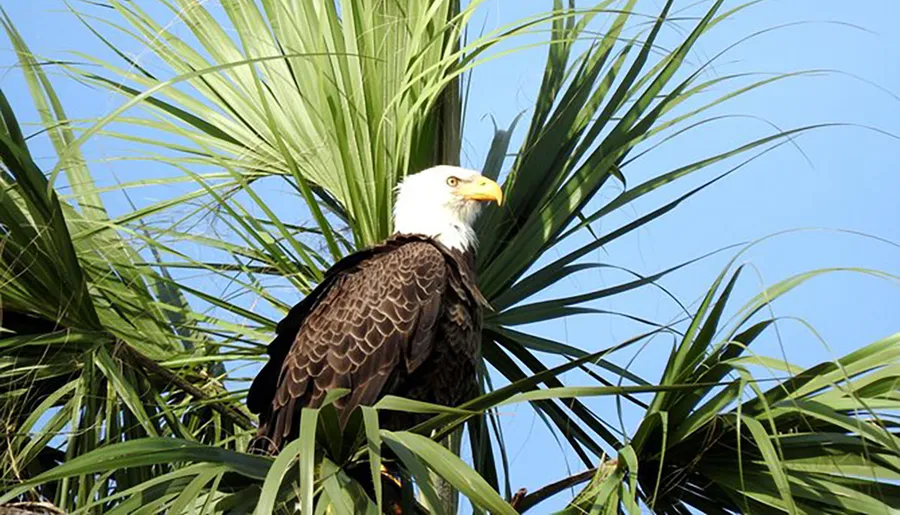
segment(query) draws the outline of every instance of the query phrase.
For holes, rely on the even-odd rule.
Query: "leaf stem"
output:
[[[523,513],[543,501],[572,486],[582,483],[591,479],[599,471],[600,465],[575,474],[544,486],[530,494],[522,496],[516,495],[511,502],[518,513]]]
[[[195,398],[201,400],[208,401],[211,408],[231,420],[243,429],[252,430],[254,426],[249,416],[239,410],[220,402],[215,401],[196,386],[150,358],[144,355],[136,349],[120,339],[117,343],[118,349],[124,350],[130,360],[148,372],[156,375],[173,384]]]

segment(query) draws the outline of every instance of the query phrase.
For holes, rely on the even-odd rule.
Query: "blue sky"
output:
[[[900,135],[900,37],[895,26],[900,16],[900,4],[894,0],[871,0],[865,3],[834,0],[768,0],[745,10],[701,39],[690,60],[701,64],[734,42],[768,28],[781,27],[745,41],[717,60],[705,73],[709,78],[743,72],[768,73],[817,70],[821,72],[780,82],[727,103],[710,115],[736,115],[690,132],[657,149],[635,163],[628,172],[629,185],[774,131],[821,123],[840,123],[846,125],[816,130],[760,158],[647,227],[597,252],[591,259],[650,274],[722,247],[789,229],[818,228],[856,231],[900,243],[900,141],[889,134]],[[802,318],[820,331],[821,342],[799,323],[784,321],[777,335],[754,350],[805,365],[838,356],[898,330],[899,291],[896,283],[845,272],[814,280],[775,304],[775,314]],[[739,259],[750,266],[735,295],[736,307],[766,286],[801,271],[825,267],[864,267],[900,274],[900,250],[886,243],[831,230],[789,233],[763,242]],[[463,163],[477,169],[484,160],[493,130],[491,117],[503,126],[534,103],[546,49],[536,46],[494,60],[474,72],[468,108]],[[534,489],[580,468],[574,457],[563,455],[540,421],[528,410],[519,407],[503,414],[514,472],[512,486]],[[35,52],[47,57],[72,58],[68,51],[109,55],[57,0],[3,0],[2,5]],[[572,317],[527,329],[587,349],[601,349],[638,333],[636,325],[613,317]],[[679,308],[657,290],[646,288],[639,292],[604,299],[593,306],[663,321],[676,317]],[[663,279],[662,283],[687,305],[701,296],[733,252],[725,252]],[[57,75],[54,83],[73,118],[97,116],[114,109],[121,101],[105,92],[89,90]],[[473,27],[493,28],[550,7],[545,1],[493,0],[485,2]],[[602,231],[629,221],[722,171],[722,166],[648,196],[594,229]],[[12,65],[16,62],[7,42],[0,39],[0,85],[24,120],[36,121],[23,81]],[[624,277],[604,272],[586,272],[553,289],[552,295],[566,295],[616,283]],[[657,378],[669,344],[660,340],[637,355],[631,368],[648,378]],[[125,168],[113,161],[94,167],[103,176],[154,174],[152,167]],[[100,141],[89,143],[90,155],[108,157],[117,152]],[[670,26],[660,41],[670,47],[685,32]],[[593,405],[601,415],[616,417],[613,404],[599,401]],[[638,10],[655,14],[663,1],[640,1]],[[33,152],[39,156],[53,155],[46,142],[36,138]],[[116,213],[129,209],[121,198],[110,198],[110,209]],[[625,429],[633,432],[637,412],[626,414]],[[514,135],[512,149],[523,139],[524,123]],[[598,205],[617,191],[613,188],[600,194]],[[626,364],[631,354],[618,359]],[[675,6],[694,5],[685,0]]]

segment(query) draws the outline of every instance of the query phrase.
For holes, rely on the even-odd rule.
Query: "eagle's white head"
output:
[[[472,226],[484,201],[495,201],[499,206],[502,202],[502,190],[497,183],[475,171],[454,166],[440,165],[406,177],[398,186],[396,201],[394,205],[394,228],[396,233],[421,234],[434,238],[446,247],[465,251],[474,248],[477,243]]]

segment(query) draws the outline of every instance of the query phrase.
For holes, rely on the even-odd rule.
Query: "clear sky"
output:
[[[833,121],[851,125],[817,130],[757,160],[644,229],[597,252],[591,259],[649,274],[731,244],[754,239],[787,229],[814,227],[858,231],[900,243],[900,140],[873,129],[900,135],[900,34],[896,29],[900,6],[896,0],[843,1],[839,0],[768,0],[749,8],[702,38],[691,60],[701,64],[732,43],[765,29],[781,27],[746,41],[717,60],[707,74],[709,78],[744,72],[774,73],[823,69],[823,73],[790,79],[744,96],[710,114],[738,115],[682,135],[637,161],[626,174],[631,184],[780,129]],[[835,357],[900,329],[900,291],[895,283],[844,273],[814,280],[774,305],[777,315],[801,317],[817,329],[825,342],[819,341],[798,323],[787,321],[779,326],[780,341],[774,337],[754,349],[759,353],[782,356],[802,366]],[[841,266],[868,267],[900,275],[900,250],[887,244],[836,232],[819,231],[789,234],[764,242],[741,259],[752,266],[734,297],[743,302],[766,285],[808,269]],[[531,109],[539,84],[546,49],[537,47],[500,58],[475,71],[468,105],[463,164],[477,169],[483,163],[492,132],[491,117],[506,126],[520,111]],[[36,53],[47,57],[73,58],[67,50],[109,56],[84,28],[66,12],[60,0],[0,0],[1,4]],[[513,487],[533,488],[566,475],[566,461],[575,473],[581,467],[571,455],[563,456],[540,420],[521,407],[503,413],[513,469]],[[604,348],[637,333],[640,327],[613,317],[577,317],[545,323],[529,329],[589,350]],[[679,308],[657,290],[648,287],[639,292],[605,299],[594,306],[666,322],[678,314]],[[703,294],[732,253],[724,253],[665,278],[661,283],[688,305]],[[57,76],[55,83],[72,118],[97,116],[113,109],[121,101],[105,92],[89,90]],[[493,28],[551,7],[550,1],[488,0],[473,27]],[[37,120],[19,73],[9,68],[16,61],[5,39],[0,39],[0,85],[22,118]],[[600,232],[627,222],[722,171],[721,166],[647,197],[596,228]],[[587,271],[553,290],[556,296],[587,291],[624,280],[624,276]],[[658,377],[669,343],[660,339],[637,356],[631,369],[652,380]],[[133,179],[154,170],[111,162],[94,167],[95,173]],[[685,20],[664,32],[662,43],[669,48],[692,22]],[[614,404],[599,401],[591,405],[617,425]],[[657,13],[663,0],[639,1],[639,11]],[[33,150],[37,156],[52,156],[52,150],[39,138]],[[100,142],[91,142],[92,155],[115,155]],[[625,413],[625,430],[634,431],[638,413]],[[113,213],[129,209],[121,198],[110,198]],[[524,123],[514,136],[512,150],[525,134]],[[616,189],[603,190],[598,202],[611,197]],[[675,6],[692,6],[694,1],[678,1]],[[633,353],[617,359],[625,365]],[[574,385],[584,378],[569,376]],[[546,508],[562,506],[560,499]]]

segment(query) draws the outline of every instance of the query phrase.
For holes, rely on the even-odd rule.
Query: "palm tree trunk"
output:
[[[433,487],[440,503],[439,507],[431,506],[426,498],[420,493],[419,500],[433,514],[440,514],[453,515],[458,513],[459,505],[459,492],[448,482],[439,475],[433,472],[429,472],[429,481]],[[445,438],[441,444],[459,457],[461,450],[461,445],[463,434],[463,428],[460,428]]]
[[[455,78],[442,93],[440,102],[436,108],[438,123],[435,141],[435,164],[460,165],[462,104],[459,78]],[[435,473],[431,472],[429,479],[434,488],[441,505],[439,510],[435,510],[430,506],[432,513],[457,514],[459,505],[459,494],[451,484]],[[461,427],[440,443],[458,456],[460,455],[463,431]],[[460,11],[459,0],[451,0],[448,10],[448,21],[454,19]],[[457,38],[453,43],[456,51],[459,47],[460,42]],[[427,501],[423,504],[428,506]]]

